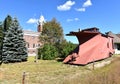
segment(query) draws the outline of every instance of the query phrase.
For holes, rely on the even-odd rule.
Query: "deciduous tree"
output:
[[[52,20],[45,23],[43,27],[43,31],[41,35],[40,36],[40,41],[42,41],[44,45],[45,46],[41,46],[43,47],[38,49],[39,58],[43,57],[41,58],[45,59],[54,59],[59,57],[62,58],[66,57],[69,53],[70,52],[77,46],[73,44],[74,43],[68,42],[66,41],[64,37],[63,30],[59,22],[57,22],[57,21],[54,17]],[[56,53],[58,54],[55,54]]]
[[[47,22],[44,24],[42,34],[40,36],[40,41],[42,41],[44,43],[48,43],[52,45],[56,44],[54,43],[62,42],[64,38],[63,31],[63,30],[59,22],[57,22],[57,21],[54,17],[52,20]]]

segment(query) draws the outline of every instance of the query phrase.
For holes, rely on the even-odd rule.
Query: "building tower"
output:
[[[39,20],[38,21],[38,26],[37,30],[38,32],[42,32],[43,30],[43,25],[45,22],[44,16],[42,15],[41,15]]]

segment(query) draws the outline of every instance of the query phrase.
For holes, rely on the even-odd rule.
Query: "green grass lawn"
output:
[[[120,77],[118,76],[117,76],[120,72],[120,68],[117,68],[117,71],[116,69],[119,65],[120,57],[119,60],[119,61],[112,61],[114,62],[104,67],[96,69],[94,71],[88,68],[89,64],[88,66],[78,66],[63,64],[62,62],[58,62],[54,60],[38,60],[37,64],[36,62],[35,64],[34,59],[35,61],[34,57],[29,57],[27,62],[16,63],[2,64],[0,67],[0,84],[22,84],[22,76],[24,71],[26,74],[25,80],[25,84],[118,84],[120,83],[103,83],[106,81],[113,80],[115,80],[111,78],[114,74],[117,79],[120,79]],[[117,75],[112,73],[116,72],[117,74]],[[98,81],[102,81],[102,83],[101,82],[99,83]],[[118,59],[119,56],[117,56]],[[112,76],[110,75],[111,73],[112,75]],[[114,58],[115,60],[115,57]]]
[[[21,84],[22,78],[23,71],[24,72],[26,72],[26,78],[25,80],[26,84],[64,84],[62,83],[66,80],[72,79],[75,75],[80,75],[84,72],[85,68],[87,72],[87,70],[86,67],[80,66],[78,67],[76,66],[63,64],[62,62],[58,62],[54,60],[49,60],[51,61],[45,60],[39,60],[36,64],[34,61],[34,57],[29,57],[28,61],[26,62],[18,63],[2,64],[0,67],[0,84]]]

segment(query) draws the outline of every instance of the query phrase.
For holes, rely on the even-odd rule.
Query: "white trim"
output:
[[[32,36],[39,36],[41,34],[30,34],[24,33],[24,37],[25,35]]]
[[[38,32],[30,31],[24,30],[23,33],[25,35],[34,36],[38,36],[42,33]]]
[[[28,50],[31,49],[38,49],[36,48],[28,48]]]
[[[31,53],[33,54],[28,53],[28,56],[36,56],[38,54],[34,53]]]

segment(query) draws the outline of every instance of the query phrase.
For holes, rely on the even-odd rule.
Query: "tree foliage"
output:
[[[5,19],[3,25],[4,32],[6,32],[9,28],[12,22],[12,18],[9,14]]]
[[[0,60],[2,60],[2,48],[3,36],[3,31],[2,22],[0,22]]]
[[[43,27],[43,31],[41,35],[40,36],[40,41],[42,41],[44,43],[48,43],[53,45],[54,44],[58,42],[61,42],[64,38],[63,34],[63,30],[59,22],[57,22],[57,21],[54,17],[52,20],[45,23]]]
[[[2,60],[2,53],[3,43],[3,39],[5,35],[5,33],[9,28],[11,24],[12,20],[12,17],[9,15],[8,15],[3,22],[4,23],[0,22],[0,60]]]
[[[2,22],[0,22],[0,44],[2,41],[3,35],[3,31]],[[1,47],[1,43],[0,45]]]
[[[45,60],[54,60],[58,55],[58,51],[57,51],[55,46],[47,44],[45,44],[44,47],[40,48],[39,49],[39,58]],[[42,52],[42,53],[41,54],[41,52]]]
[[[27,50],[25,46],[26,45],[24,40],[23,37],[23,33],[21,27],[20,27],[18,22],[16,18],[11,22],[11,23],[6,32],[5,33],[4,39],[3,42],[2,57],[2,61],[6,63],[9,62],[24,61],[28,60],[27,59]]]
[[[69,53],[70,52],[77,46],[71,43],[72,42],[67,42],[64,37],[63,30],[59,22],[56,22],[58,21],[54,18],[50,21],[45,23],[43,27],[43,31],[41,35],[40,36],[40,42],[41,40],[44,44],[44,45],[43,47],[38,49],[38,54],[40,59],[42,57],[44,59],[51,59],[60,58],[58,57],[62,58],[66,57]]]
[[[75,49],[77,45],[70,42],[64,41],[58,46],[59,56],[60,58],[64,58],[69,54]]]

